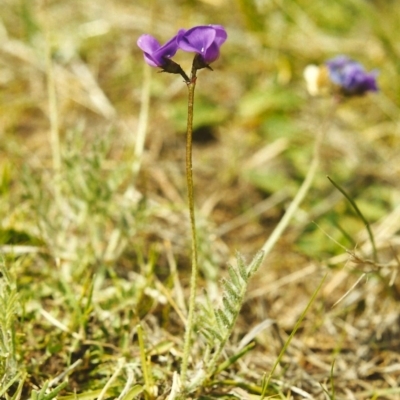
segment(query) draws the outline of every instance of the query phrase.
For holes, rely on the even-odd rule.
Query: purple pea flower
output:
[[[367,73],[362,65],[355,61],[350,59],[346,56],[342,55],[327,61],[326,64],[328,68],[330,80],[336,85],[339,86],[343,94],[348,96],[357,95],[362,95],[369,91],[378,91],[377,82],[376,83],[377,72],[374,71]]]
[[[220,25],[205,25],[203,26],[197,26],[190,29],[183,33],[177,40],[180,49],[184,51],[197,53],[194,64],[195,69],[205,68],[206,67],[210,68],[208,64],[216,60],[219,56],[221,45],[227,40],[227,34],[224,28]]]
[[[159,67],[163,69],[164,72],[177,73],[181,74],[182,71],[179,65],[170,59],[176,54],[176,53],[179,48],[178,43],[178,38],[185,33],[185,30],[180,30],[176,36],[175,36],[163,45],[161,45],[153,36],[146,34],[141,35],[137,41],[137,45],[143,52],[145,62],[152,67]]]

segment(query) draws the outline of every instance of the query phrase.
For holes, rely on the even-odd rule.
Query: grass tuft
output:
[[[3,0],[0,30],[0,397],[9,400],[56,398],[60,400],[182,398],[374,399],[399,399],[399,299],[400,203],[399,184],[400,111],[399,2],[382,0],[339,2],[293,0],[268,2],[215,0],[189,1],[122,1],[60,1],[42,2]],[[193,139],[194,206],[196,211],[199,267],[195,332],[191,338],[188,371],[191,393],[183,393],[180,379],[191,264],[184,167],[186,110],[186,93],[183,78],[150,72],[135,41],[143,33],[152,33],[163,43],[180,29],[202,24],[223,24],[229,34],[212,71],[199,70],[196,90]],[[346,54],[378,73],[379,93],[335,103],[328,97],[309,97],[302,73],[307,64],[320,64],[339,54]],[[346,197],[326,179],[328,175],[346,191]],[[186,55],[179,51],[175,56],[185,69]],[[350,198],[362,213],[357,216]]]

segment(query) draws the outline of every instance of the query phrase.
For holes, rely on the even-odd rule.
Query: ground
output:
[[[166,1],[54,1],[4,0],[0,21],[0,210],[1,292],[0,337],[0,396],[9,399],[100,399],[167,398],[181,365],[191,266],[190,237],[185,169],[185,138],[187,114],[187,87],[180,76],[159,72],[146,64],[136,42],[141,33],[150,33],[163,44],[180,29],[205,24],[222,24],[229,35],[218,60],[208,69],[198,71],[194,108],[193,171],[200,271],[197,304],[203,304],[208,297],[213,307],[222,307],[223,279],[228,277],[239,250],[247,262],[268,243],[312,168],[316,141],[318,161],[306,194],[250,281],[238,319],[219,360],[219,365],[249,345],[237,360],[228,363],[186,398],[222,398],[259,399],[270,375],[266,396],[289,399],[400,399],[400,279],[398,275],[400,242],[399,146],[400,142],[400,49],[397,38],[400,15],[399,3],[388,0],[335,2],[298,0],[259,2],[238,0]],[[379,92],[340,100],[330,91],[317,97],[309,94],[302,74],[308,64],[324,65],[325,61],[343,53],[378,73]],[[199,323],[194,334],[188,375],[193,378],[205,356],[206,342]],[[194,55],[179,51],[174,59],[188,72]],[[347,194],[347,199],[327,176]]]

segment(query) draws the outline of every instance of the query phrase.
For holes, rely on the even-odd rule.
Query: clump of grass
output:
[[[200,283],[215,290],[215,280],[222,279],[222,293],[208,291],[212,304],[207,306],[205,294],[196,294],[205,309],[192,343],[188,375],[197,388],[191,398],[245,398],[276,394],[281,398],[398,398],[398,352],[398,181],[399,67],[396,37],[400,4],[384,1],[336,3],[329,9],[307,1],[231,3],[206,1],[200,6],[171,1],[172,14],[150,13],[165,6],[158,0],[149,8],[148,2],[103,2],[101,9],[89,0],[84,10],[76,0],[38,4],[6,0],[0,23],[0,108],[0,247],[3,257],[0,298],[2,303],[0,398],[116,399],[182,397],[178,371],[181,366],[189,265],[187,227],[183,204],[184,190],[182,120],[185,98],[181,77],[171,81],[162,74],[150,80],[150,73],[142,80],[142,60],[134,44],[141,33],[154,30],[160,38],[195,23],[223,23],[232,34],[214,74],[202,74],[197,105],[202,126],[214,136],[208,143],[195,142],[196,211],[202,222],[199,247]],[[306,97],[302,74],[304,66],[334,56],[339,49],[379,70],[380,95],[341,105],[331,120],[310,191],[292,208],[287,193],[295,194],[309,171],[315,132],[321,132],[320,116],[327,103]],[[268,252],[265,264],[248,285],[240,276],[237,288],[247,286],[248,296],[237,298],[245,311],[241,313],[229,302],[231,275],[239,265],[225,268],[227,255],[238,249],[244,254],[255,254],[262,246]],[[341,183],[362,212],[373,235],[379,264],[371,258],[372,248],[364,224],[326,178],[326,174]],[[202,260],[217,247],[225,257],[211,255],[206,261],[212,264],[214,285],[210,285]],[[302,314],[326,271],[328,275],[313,308]],[[244,349],[235,346],[252,327],[259,328]],[[287,209],[290,215],[271,236]],[[53,77],[45,65],[47,31],[47,63],[52,65]],[[213,368],[201,359],[211,360],[218,359]],[[143,331],[140,347],[138,323]],[[237,217],[240,225],[228,224]]]
[[[23,381],[23,372],[19,367],[19,358],[17,342],[17,325],[21,310],[18,291],[15,278],[3,258],[0,261],[0,377],[0,396],[4,396],[12,385]]]
[[[114,168],[107,167],[107,154],[110,150],[108,140],[101,139],[91,148],[79,139],[80,133],[72,133],[65,150],[62,167],[55,176],[48,172],[39,177],[33,170],[25,176],[26,195],[32,206],[31,213],[36,216],[38,235],[59,262],[59,266],[65,275],[78,277],[84,275],[87,270],[95,265],[105,265],[118,259],[126,247],[128,240],[136,236],[144,222],[145,213],[140,203],[141,197],[130,184],[126,184],[131,175],[129,166],[122,164]],[[97,268],[91,273],[100,273]]]

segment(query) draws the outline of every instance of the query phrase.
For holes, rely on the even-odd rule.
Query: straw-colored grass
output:
[[[186,87],[180,76],[149,71],[135,42],[142,33],[151,33],[164,43],[180,28],[204,24],[224,24],[229,36],[211,70],[199,70],[195,99],[193,165],[199,247],[200,285],[197,302],[205,304],[206,295],[214,308],[221,306],[221,279],[227,277],[227,264],[234,264],[237,249],[249,260],[264,246],[269,252],[249,285],[244,306],[221,357],[218,372],[187,398],[209,399],[216,398],[261,399],[269,376],[265,398],[298,399],[400,399],[400,254],[400,50],[398,39],[400,8],[398,1],[308,1],[304,0],[244,1],[213,0],[189,1],[2,0],[0,26],[0,399],[151,399],[172,397],[178,390],[190,275],[190,228],[186,201],[185,166]],[[345,101],[332,113],[332,98],[310,98],[301,74],[309,63],[319,64],[338,54],[347,54],[371,69],[379,69],[379,93]],[[271,248],[266,244],[309,173],[316,138],[323,138],[318,148],[319,159],[304,198]],[[201,367],[206,344],[199,331],[194,337],[188,373],[193,378]],[[365,224],[349,202],[327,179],[327,175],[350,195],[369,224],[376,244],[376,261]],[[191,55],[178,52],[177,61],[189,71]],[[325,275],[325,282],[311,305],[311,299]],[[309,304],[304,320],[296,324]]]

